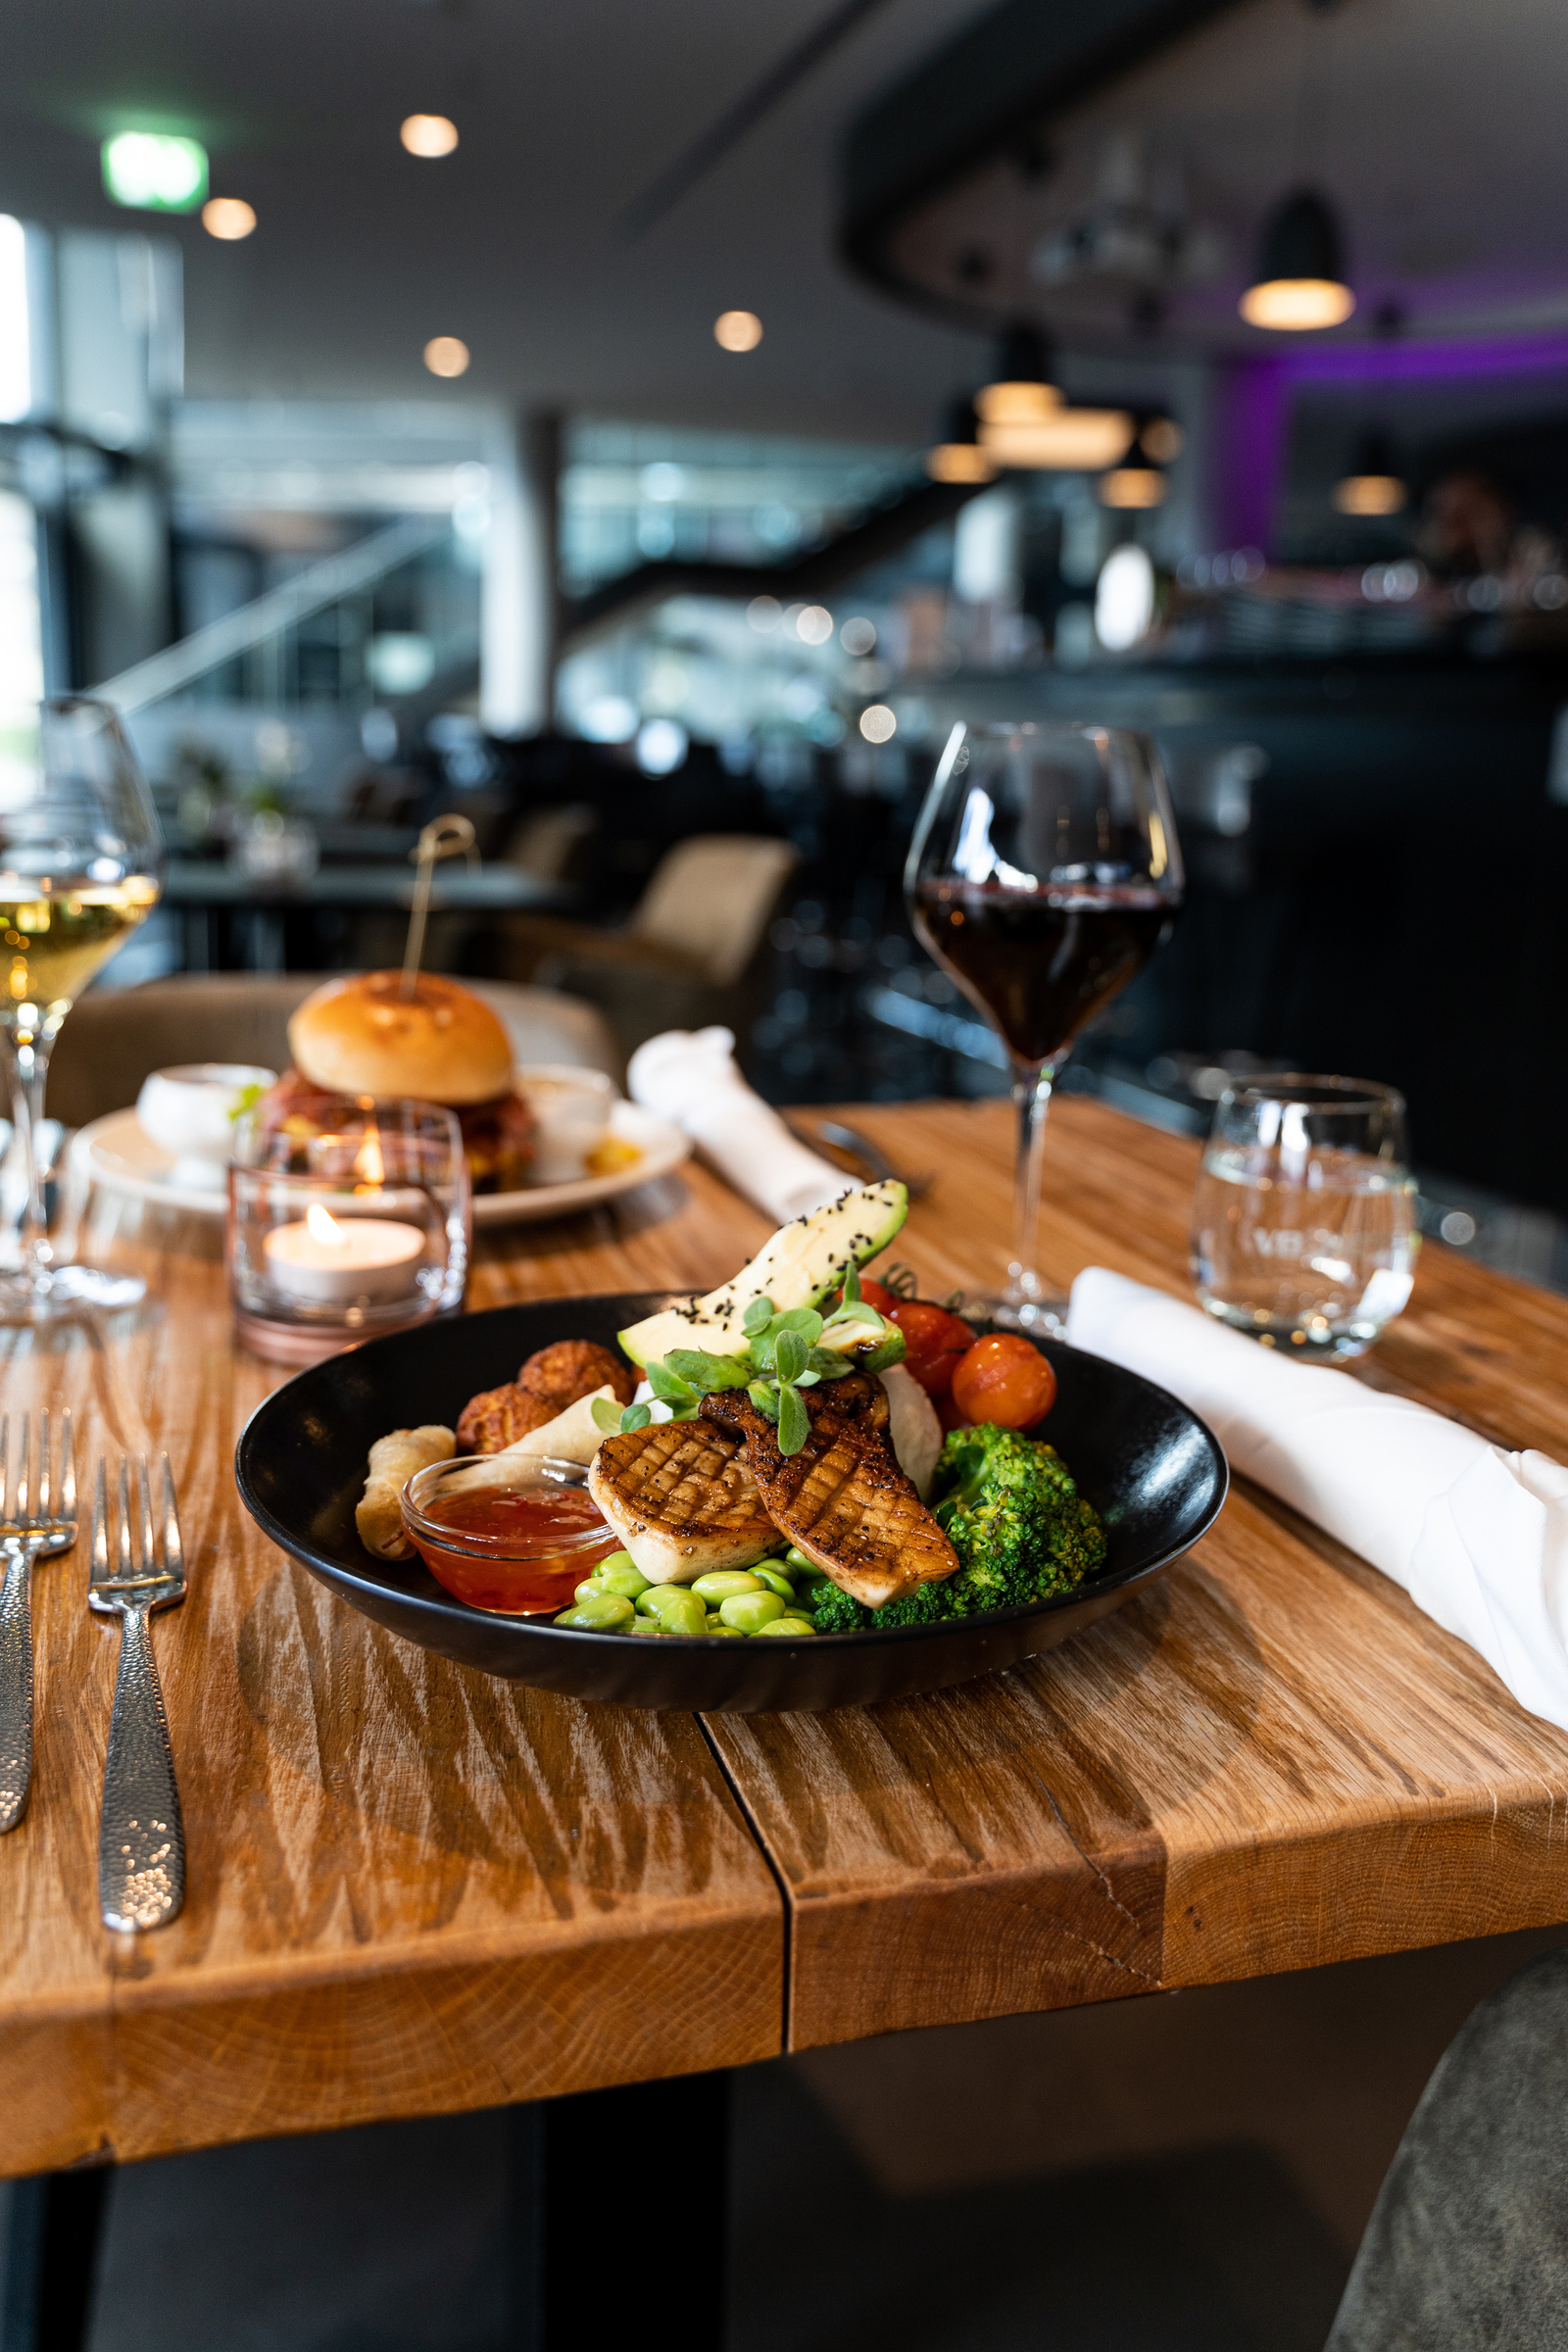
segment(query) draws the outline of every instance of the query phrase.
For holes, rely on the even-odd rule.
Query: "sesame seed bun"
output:
[[[288,1036],[295,1066],[313,1085],[344,1094],[414,1098],[455,1107],[490,1101],[513,1085],[513,1052],[510,1037],[495,1013],[478,998],[450,978],[419,974],[412,999],[402,996],[402,972],[386,969],[330,981],[305,999],[289,1020]]]

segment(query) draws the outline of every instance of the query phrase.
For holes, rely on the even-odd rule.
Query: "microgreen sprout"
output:
[[[810,1432],[805,1394],[821,1383],[842,1378],[857,1367],[850,1348],[860,1349],[893,1329],[863,1298],[855,1266],[846,1269],[841,1304],[826,1319],[814,1308],[802,1306],[779,1311],[765,1295],[749,1300],[741,1319],[748,1347],[739,1354],[719,1355],[701,1349],[674,1348],[643,1367],[653,1394],[678,1421],[694,1417],[704,1395],[745,1387],[756,1409],[776,1426],[780,1451],[789,1456],[802,1450]],[[652,1417],[647,1403],[619,1411],[607,1399],[598,1399],[592,1409],[596,1424],[608,1433],[645,1427]]]
[[[652,1418],[651,1410],[647,1402],[638,1402],[622,1408],[612,1398],[600,1396],[592,1399],[591,1414],[596,1426],[607,1435],[638,1430],[649,1425]]]

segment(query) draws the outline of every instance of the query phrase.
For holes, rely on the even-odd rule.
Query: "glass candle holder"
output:
[[[440,1585],[466,1604],[494,1613],[553,1616],[571,1605],[576,1586],[621,1544],[587,1493],[587,1471],[580,1465],[544,1456],[498,1454],[456,1457],[416,1472],[401,1493],[404,1530]]]
[[[255,1354],[293,1365],[312,1363],[369,1338],[461,1309],[471,1252],[471,1204],[467,1166],[457,1117],[441,1105],[413,1101],[312,1095],[307,1112],[261,1104],[237,1121],[228,1180],[226,1261],[238,1339]]]

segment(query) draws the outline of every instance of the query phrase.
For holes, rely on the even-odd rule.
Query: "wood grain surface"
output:
[[[218,1233],[198,1221],[104,1202],[93,1251],[143,1264],[154,1289],[144,1308],[105,1323],[3,1334],[5,1409],[74,1406],[84,1460],[101,1447],[169,1448],[180,1496],[190,1597],[153,1623],[188,1829],[188,1897],[182,1918],[158,1935],[116,1938],[99,1926],[96,1898],[97,1811],[115,1668],[115,1635],[86,1610],[86,1549],[39,1568],[34,1585],[38,1740],[32,1798],[23,1825],[0,1842],[0,2174],[466,2107],[753,2060],[779,2048],[785,1933],[778,1889],[694,1718],[575,1704],[466,1670],[398,1642],[338,1603],[262,1539],[238,1504],[230,1467],[238,1429],[282,1374],[233,1350]],[[680,1188],[553,1230],[554,1254],[526,1228],[480,1267],[475,1301],[708,1276]],[[735,1254],[720,1195],[705,1219],[719,1253]],[[749,1236],[759,1220],[736,1204],[731,1224]],[[656,1260],[638,1254],[652,1232],[665,1236]]]
[[[38,1762],[29,1816],[0,1846],[0,2173],[477,2105],[760,2058],[795,2045],[1217,1980],[1568,1918],[1568,1739],[1521,1712],[1475,1654],[1425,1620],[1397,1589],[1254,1491],[1239,1490],[1206,1542],[1154,1592],[1038,1664],[928,1698],[822,1717],[693,1719],[580,1706],[452,1667],[374,1630],[264,1544],[237,1505],[229,1464],[237,1429],[280,1374],[233,1350],[214,1227],[100,1198],[92,1245],[148,1271],[147,1305],[103,1325],[0,1334],[7,1409],[74,1406],[85,1447],[168,1446],[181,1493],[191,1598],[155,1624],[188,1824],[190,1890],[183,1919],[155,1936],[112,1938],[97,1924],[94,1872],[99,1782],[114,1674],[114,1634],[88,1618],[82,1552],[37,1571]],[[1429,1250],[1411,1303],[1362,1375],[1435,1403],[1503,1441],[1568,1455],[1568,1304]],[[759,1246],[768,1221],[697,1166],[584,1217],[482,1238],[470,1304],[647,1286],[711,1287]],[[1193,1147],[1070,1099],[1053,1114],[1042,1258],[1052,1280],[1102,1262],[1183,1293]],[[898,1246],[932,1292],[998,1279],[1006,1251],[1010,1137],[998,1104],[856,1108],[899,1166],[940,1172]]]
[[[1568,1918],[1568,1737],[1523,1712],[1477,1654],[1425,1618],[1400,1590],[1256,1489],[1239,1485],[1212,1534],[1152,1592],[1043,1659],[937,1696],[820,1718],[712,1718],[709,1730],[792,1897],[790,2031],[792,2046],[1284,1970]],[[1434,1249],[1423,1253],[1412,1304],[1360,1374],[1457,1415],[1509,1446],[1536,1446],[1568,1459],[1568,1304]],[[1197,1147],[1071,1098],[1053,1109],[1041,1271],[1063,1289],[1086,1262],[1102,1263],[1188,1298],[1186,1231]],[[998,1274],[1008,1200],[1005,1114],[994,1105],[936,1104],[852,1114],[901,1165],[946,1171],[900,1240],[927,1295]]]

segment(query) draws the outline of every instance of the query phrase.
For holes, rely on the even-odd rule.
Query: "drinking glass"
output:
[[[1003,1324],[1047,1332],[1064,1327],[1066,1299],[1046,1294],[1035,1268],[1044,1130],[1053,1085],[1078,1034],[1145,965],[1171,931],[1184,894],[1181,857],[1166,785],[1154,746],[1144,735],[1088,724],[957,724],[951,734],[915,829],[905,875],[911,923],[922,943],[1001,1036],[1008,1053],[1018,1123],[1013,1254],[1004,1291],[976,1304]]]
[[[1306,1360],[1333,1360],[1362,1353],[1408,1301],[1419,1242],[1414,1184],[1408,1172],[1402,1097],[1389,1086],[1341,1077],[1281,1073],[1235,1086],[1220,1097],[1194,1198],[1191,1268],[1200,1302],[1216,1318],[1268,1346]]]
[[[0,1320],[40,1320],[86,1305],[112,1307],[134,1303],[146,1291],[138,1277],[58,1259],[48,1235],[34,1140],[43,1111],[48,1060],[55,1039],[78,993],[159,901],[161,842],[151,802],[115,710],[86,698],[67,697],[42,704],[24,743],[11,743],[0,762],[0,1009],[10,1088],[27,1180],[17,1267],[0,1277]]]

